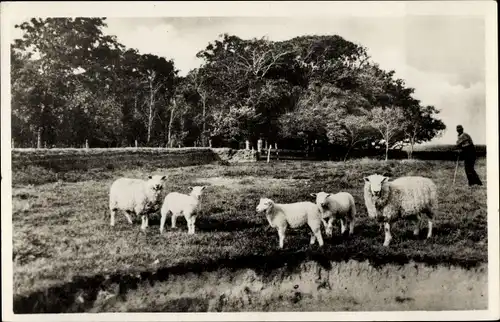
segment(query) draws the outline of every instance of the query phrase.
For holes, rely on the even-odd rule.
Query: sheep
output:
[[[422,213],[428,219],[428,231],[427,238],[431,238],[433,225],[432,221],[437,213],[437,189],[435,184],[431,179],[418,176],[413,176],[401,177],[393,181],[389,182],[387,177],[376,174],[363,178],[369,184],[371,199],[376,209],[376,218],[380,216],[384,223],[385,238],[382,246],[388,246],[392,238],[390,230],[390,224],[400,218],[407,219],[416,216],[416,224],[413,232],[415,236],[419,235],[421,217]]]
[[[148,225],[148,217],[149,213],[155,212],[159,207],[161,200],[161,194],[166,176],[156,175],[149,176],[147,180],[127,178],[120,178],[113,182],[110,188],[109,206],[111,214],[110,223],[111,227],[115,225],[115,215],[118,210],[122,210],[130,224],[132,224],[131,214],[141,216],[142,221],[141,228],[144,231]]]
[[[196,210],[200,204],[202,193],[206,187],[204,186],[197,186],[193,187],[190,187],[191,191],[189,195],[173,192],[169,193],[165,198],[161,210],[160,234],[163,233],[167,215],[170,213],[172,214],[171,225],[172,223],[172,228],[176,228],[176,217],[183,215],[186,220],[188,228],[188,234],[195,234]]]
[[[312,246],[317,240],[320,247],[324,245],[321,233],[321,215],[316,205],[311,202],[300,202],[285,204],[279,204],[268,198],[261,198],[259,203],[256,208],[256,213],[261,213],[265,212],[266,217],[271,227],[277,229],[279,240],[279,248],[283,249],[285,234],[287,227],[294,228],[300,227],[307,223],[312,231],[310,242]]]
[[[356,212],[356,208],[354,199],[352,195],[346,192],[341,192],[334,194],[323,192],[316,193],[311,193],[311,196],[316,198],[316,204],[321,213],[327,236],[331,237],[333,233],[333,223],[334,219],[339,219],[341,224],[341,234],[344,235],[347,229],[346,226],[348,222],[349,226],[349,235],[352,235],[354,231]],[[324,219],[329,219],[327,223]]]

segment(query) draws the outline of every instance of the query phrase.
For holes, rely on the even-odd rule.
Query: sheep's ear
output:
[[[363,178],[365,182],[369,182],[369,178],[365,176],[364,178],[363,176]]]
[[[315,198],[317,197],[317,193],[311,193],[310,195]]]
[[[382,183],[387,182],[389,178],[388,177],[384,177],[382,181]]]
[[[327,195],[325,199],[331,196],[333,194],[330,193],[328,194]]]
[[[189,190],[193,190],[193,187],[191,186],[188,187]]]
[[[201,190],[203,190],[207,187],[205,186],[203,186],[202,185]]]
[[[162,177],[161,180],[166,180],[167,176],[166,175]]]
[[[149,177],[148,175],[148,179],[152,179],[152,178],[151,174]]]

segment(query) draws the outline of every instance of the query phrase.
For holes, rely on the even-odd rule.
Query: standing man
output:
[[[464,132],[462,125],[457,125],[456,129],[458,134],[458,137],[456,146],[460,151],[460,155],[464,161],[465,170],[468,181],[469,186],[478,185],[483,185],[479,177],[474,168],[475,163],[476,159],[476,154],[475,147],[471,138],[468,134]]]

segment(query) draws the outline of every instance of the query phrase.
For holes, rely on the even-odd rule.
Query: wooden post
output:
[[[135,148],[138,148],[138,143],[136,139],[135,142]]]
[[[271,162],[270,161],[271,146],[270,144],[268,148],[267,159],[267,163]]]
[[[257,147],[258,153],[261,153],[263,144],[262,139],[259,139],[257,142]]]
[[[278,146],[276,142],[275,144],[276,154],[276,159],[279,160]]]
[[[88,149],[89,149],[88,139],[86,139],[85,142],[85,148]]]
[[[250,150],[250,143],[247,139],[245,142],[246,146],[245,148],[246,150]]]

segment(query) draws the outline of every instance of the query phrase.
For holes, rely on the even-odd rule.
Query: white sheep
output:
[[[148,227],[148,215],[158,210],[161,200],[161,194],[166,176],[156,175],[149,176],[147,180],[127,178],[121,178],[114,181],[110,188],[109,206],[111,214],[110,225],[114,227],[115,221],[115,215],[118,210],[122,210],[130,224],[132,224],[131,214],[141,216],[142,222],[141,229],[144,230]]]
[[[195,212],[200,204],[200,200],[205,186],[196,186],[191,188],[191,193],[188,195],[175,192],[169,193],[165,198],[161,210],[160,234],[162,234],[164,229],[166,218],[170,212],[172,215],[172,228],[176,228],[176,217],[183,215],[186,220],[188,228],[188,234],[195,234],[195,222],[197,216]]]
[[[415,216],[416,224],[414,230],[414,235],[418,235],[420,223],[423,214],[428,220],[428,231],[427,238],[431,238],[433,225],[432,221],[437,212],[437,189],[435,184],[431,179],[418,176],[413,176],[401,177],[393,181],[389,182],[387,177],[375,174],[364,178],[369,185],[372,202],[376,209],[376,216],[381,218],[384,222],[385,239],[383,245],[387,247],[392,239],[390,228],[391,223],[400,218],[408,219]]]
[[[354,199],[352,195],[346,192],[341,192],[334,194],[323,192],[311,193],[311,196],[316,198],[316,204],[321,213],[327,236],[332,236],[333,232],[333,222],[335,219],[339,219],[341,224],[341,234],[343,235],[347,229],[347,223],[349,226],[349,235],[353,234],[354,230],[356,214],[356,208]],[[324,220],[328,218],[328,223]]]
[[[259,203],[256,208],[256,212],[259,213],[265,212],[266,217],[271,227],[276,228],[278,232],[279,240],[279,247],[283,249],[285,234],[287,227],[296,228],[303,226],[307,223],[312,231],[312,235],[310,241],[311,246],[317,240],[320,247],[323,246],[323,239],[321,233],[321,215],[316,205],[311,202],[300,202],[285,204],[279,204],[268,198],[261,198]]]

